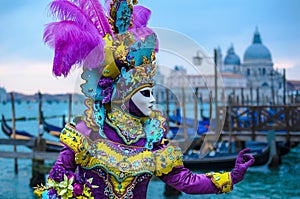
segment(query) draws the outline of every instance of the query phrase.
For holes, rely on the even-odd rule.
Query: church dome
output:
[[[255,60],[266,61],[272,62],[271,54],[268,48],[262,44],[260,34],[258,31],[258,29],[256,29],[253,40],[253,42],[246,50],[244,56],[244,62],[255,61]]]
[[[240,65],[241,61],[240,63],[240,59],[239,56],[235,54],[234,50],[233,45],[228,49],[227,54],[224,60],[224,65]]]

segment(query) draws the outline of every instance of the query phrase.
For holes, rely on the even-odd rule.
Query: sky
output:
[[[197,44],[211,57],[215,48],[221,48],[224,57],[231,44],[242,61],[246,48],[251,45],[256,26],[260,32],[263,44],[270,50],[275,69],[281,70],[286,67],[287,80],[300,80],[300,8],[300,0],[190,0],[186,1],[182,0],[139,0],[140,4],[152,10],[149,27],[167,30],[181,35]],[[39,91],[43,93],[69,93],[74,91],[74,86],[78,81],[81,71],[77,69],[73,70],[68,78],[57,78],[52,73],[53,50],[44,44],[42,37],[45,24],[54,20],[49,16],[47,6],[51,0],[0,0],[0,87],[4,87],[9,92],[20,92],[28,94],[33,94]],[[185,57],[191,58],[196,54],[197,48],[182,48]],[[186,44],[185,40],[169,38],[168,42],[180,47]],[[172,59],[171,64],[175,64],[176,59]],[[160,58],[164,57],[162,52]]]

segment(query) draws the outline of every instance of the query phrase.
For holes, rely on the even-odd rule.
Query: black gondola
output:
[[[201,155],[199,159],[199,154],[195,153],[196,152],[191,152],[184,157],[184,164],[187,168],[197,170],[207,170],[205,171],[214,170],[229,170],[233,169],[238,153],[232,153],[225,151],[215,151],[217,152],[209,153],[205,156],[201,158]],[[246,142],[246,147],[250,148],[251,150],[250,154],[254,156],[255,157],[255,161],[253,165],[254,166],[260,166],[268,164],[268,163],[270,159],[270,148],[268,143],[251,141],[250,142]]]
[[[48,123],[49,122],[46,122],[44,117],[42,113],[41,122],[41,123],[43,127],[44,131],[45,131],[51,135],[56,136],[54,137],[58,137],[60,136],[60,132],[61,132],[63,128],[65,124],[65,118],[63,115],[63,125],[62,125],[63,127],[59,127]]]
[[[46,151],[49,152],[58,152],[62,149],[63,145],[61,143],[52,141],[46,140]],[[12,129],[7,123],[5,119],[4,115],[2,115],[2,119],[1,126],[2,131],[10,138],[13,139],[12,135],[13,137]],[[16,139],[23,140],[27,140],[37,138],[37,137],[25,131],[22,131],[16,130]]]

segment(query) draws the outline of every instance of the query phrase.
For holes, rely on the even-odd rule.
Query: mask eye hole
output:
[[[139,92],[141,93],[141,94],[146,97],[150,97],[150,90],[144,90]]]

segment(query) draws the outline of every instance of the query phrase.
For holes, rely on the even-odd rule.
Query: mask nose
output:
[[[156,101],[151,91],[150,98],[150,103],[154,103]]]

